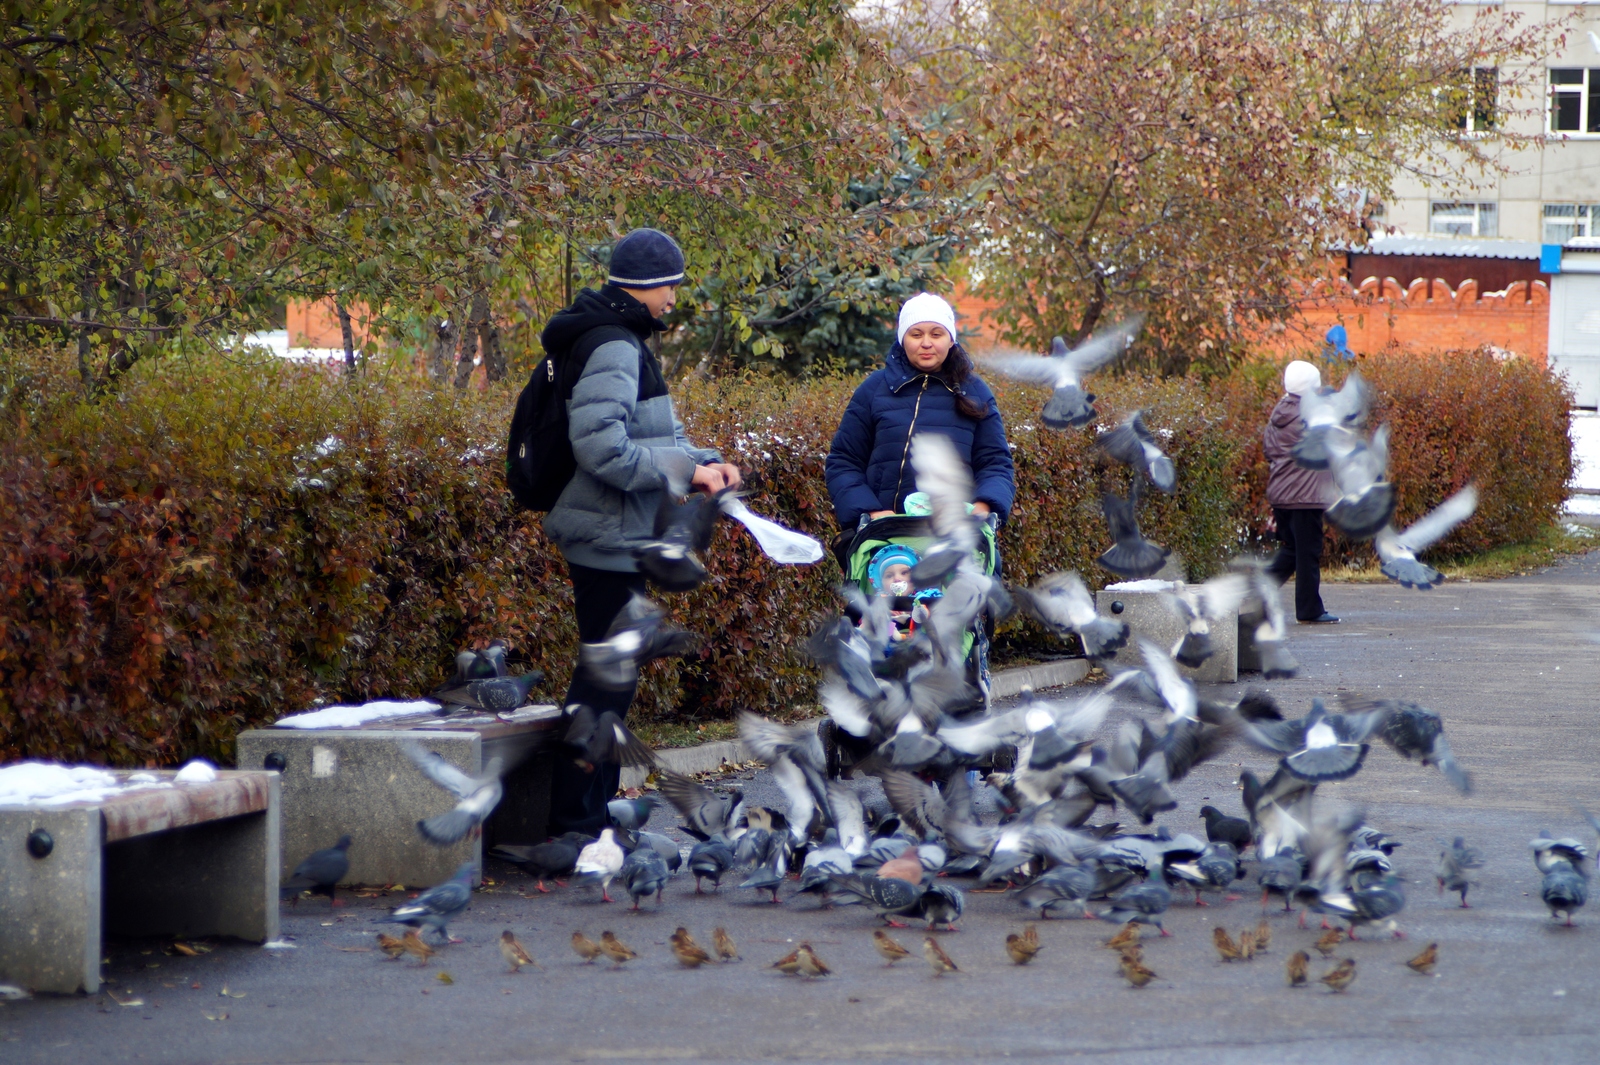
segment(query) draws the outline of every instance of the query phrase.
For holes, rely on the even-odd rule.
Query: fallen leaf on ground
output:
[[[108,988],[107,993],[110,998],[119,1005],[126,1007],[143,1006],[143,999],[130,989],[119,995],[117,991]]]
[[[336,946],[334,949],[345,952],[360,953],[371,952],[372,948],[368,947],[352,946]]]
[[[203,1015],[207,1020],[214,1021],[224,1021],[229,1019],[229,1014],[224,1011],[203,1011]]]
[[[241,999],[246,996],[246,992],[231,990],[224,984],[219,993],[219,997],[227,997]]]
[[[448,972],[440,971],[436,975],[436,979],[440,982],[446,985],[453,985],[454,981]]]

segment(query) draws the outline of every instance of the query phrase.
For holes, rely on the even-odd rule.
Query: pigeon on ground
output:
[[[832,906],[831,877],[850,875],[853,871],[853,860],[849,852],[836,844],[830,845],[814,846],[806,853],[800,873],[798,894],[810,894],[818,896],[823,907]]]
[[[695,634],[667,624],[665,610],[637,592],[616,618],[602,641],[579,644],[579,664],[591,681],[606,690],[627,691],[637,683],[639,669],[651,661],[661,658],[685,656],[696,650],[700,641]]]
[[[733,787],[725,794],[719,794],[689,778],[665,769],[657,771],[660,792],[679,812],[684,830],[697,839],[706,841],[715,836],[729,838],[734,827],[744,815],[744,799],[742,790]]]
[[[1086,863],[1057,866],[1047,871],[1017,893],[1016,898],[1023,905],[1038,912],[1041,919],[1048,919],[1054,910],[1063,909],[1079,917],[1088,917],[1087,901],[1097,893],[1099,879],[1094,868]]]
[[[683,860],[681,851],[677,842],[662,834],[646,831],[633,833],[636,848],[653,849],[665,863],[670,873],[676,875],[682,865]]]
[[[1175,469],[1172,461],[1155,442],[1155,437],[1144,424],[1142,418],[1143,411],[1135,411],[1116,428],[1098,437],[1096,442],[1109,456],[1141,473],[1161,491],[1171,493],[1176,489]]]
[[[1370,399],[1370,390],[1358,373],[1352,372],[1338,391],[1312,392],[1301,397],[1301,410],[1305,428],[1291,452],[1297,464],[1307,469],[1321,470],[1329,468],[1331,461],[1327,439],[1332,435],[1347,433],[1364,422]]]
[[[471,898],[471,884],[477,868],[475,862],[469,861],[462,864],[450,880],[424,891],[415,898],[394,909],[389,915],[376,919],[381,923],[400,923],[415,928],[431,929],[446,942],[460,942],[449,937],[447,925],[448,921],[465,910]]]
[[[735,849],[735,856],[742,864],[754,863],[756,867],[738,887],[769,891],[773,905],[779,903],[778,891],[787,875],[793,853],[788,832],[760,829],[751,829],[741,837]]]
[[[696,494],[680,505],[668,494],[663,495],[655,519],[654,540],[635,550],[634,554],[641,572],[655,585],[668,592],[688,592],[698,587],[710,576],[701,558],[709,548],[716,522],[721,513],[718,498]]]
[[[702,893],[702,880],[710,879],[714,891],[720,888],[720,878],[737,864],[733,847],[721,838],[698,843],[692,848],[688,860],[689,871],[696,879],[696,894]]]
[[[1251,845],[1253,840],[1249,822],[1245,819],[1225,815],[1216,807],[1208,805],[1200,808],[1199,815],[1205,822],[1208,842],[1215,843],[1227,843],[1234,847],[1235,851],[1241,853]]]
[[[497,713],[513,711],[527,704],[530,691],[546,679],[542,671],[533,671],[518,677],[505,676],[470,680],[460,683],[453,681],[429,694],[429,698],[443,704],[447,710],[462,709],[491,713]]]
[[[1102,493],[1102,507],[1114,544],[1098,558],[1099,565],[1120,576],[1133,579],[1147,578],[1159,571],[1170,554],[1170,550],[1144,539],[1139,529],[1135,512],[1137,493],[1136,486],[1128,501],[1108,491]]]
[[[615,764],[627,767],[652,768],[655,764],[655,754],[623,724],[622,717],[614,711],[597,712],[587,705],[576,704],[566,708],[565,714],[568,724],[563,740],[569,750],[573,753],[576,764],[587,772],[602,764]]]
[[[345,878],[349,870],[348,849],[353,841],[349,835],[343,835],[333,847],[315,851],[296,867],[291,877],[282,885],[281,894],[286,897],[293,897],[297,903],[300,892],[309,891],[314,894],[324,894],[329,897],[330,907],[338,905],[334,894],[338,883]]]
[[[1436,878],[1441,896],[1446,890],[1460,893],[1460,908],[1468,908],[1467,895],[1472,882],[1467,875],[1468,870],[1479,868],[1484,864],[1481,851],[1474,847],[1467,846],[1463,837],[1457,836],[1441,852],[1436,871]]]
[[[1092,659],[1111,658],[1126,644],[1130,631],[1127,623],[1098,615],[1091,595],[1077,573],[1069,571],[1060,571],[1048,575],[1031,587],[1013,586],[1012,594],[1024,612],[1061,637],[1073,634],[1079,635],[1086,656]]]
[[[1269,896],[1277,895],[1283,898],[1285,912],[1291,909],[1291,901],[1303,878],[1303,867],[1298,857],[1293,852],[1282,852],[1263,860],[1259,864],[1256,879],[1262,890],[1262,906],[1265,913]]]
[[[925,920],[928,930],[933,930],[935,925],[943,924],[947,930],[955,931],[955,923],[961,918],[964,908],[964,895],[960,890],[947,884],[935,882],[927,887],[919,901],[918,914]]]
[[[1573,915],[1586,904],[1588,879],[1587,851],[1578,841],[1570,838],[1553,839],[1543,830],[1539,837],[1530,843],[1536,865],[1543,875],[1540,896],[1551,912],[1552,919],[1560,915],[1567,926],[1573,926]]]
[[[1370,441],[1363,441],[1354,433],[1337,433],[1326,437],[1337,496],[1323,513],[1327,521],[1353,540],[1371,539],[1387,526],[1394,513],[1396,498],[1394,487],[1387,477],[1389,430],[1386,424],[1375,431]]]
[[[1049,428],[1062,429],[1089,424],[1095,418],[1094,395],[1083,390],[1080,385],[1083,376],[1113,360],[1125,351],[1142,325],[1142,317],[1136,317],[1093,336],[1077,348],[1069,350],[1062,337],[1053,338],[1050,356],[1020,354],[992,357],[982,360],[985,366],[1015,380],[1052,386],[1054,392],[1043,408],[1042,419]]]
[[[570,833],[538,845],[499,844],[490,850],[489,856],[518,866],[536,879],[536,889],[541,893],[549,893],[544,881],[570,875],[582,848],[594,840],[579,833]]]
[[[1101,920],[1119,924],[1131,922],[1156,925],[1161,936],[1170,936],[1162,924],[1161,915],[1169,908],[1171,901],[1171,892],[1164,884],[1157,882],[1148,882],[1127,888],[1111,899],[1111,907],[1099,915]]]
[[[581,887],[599,884],[602,888],[602,902],[611,903],[608,892],[609,883],[622,869],[625,858],[622,848],[615,841],[613,828],[604,828],[595,842],[584,847],[574,865],[575,876],[572,885]]]
[[[855,874],[846,876],[837,876],[832,879],[833,890],[841,904],[865,904],[884,919],[890,927],[909,927],[903,923],[895,920],[895,916],[912,914],[920,909],[921,898],[927,888],[921,883],[916,884],[897,878]]]
[[[642,846],[628,853],[620,871],[620,878],[629,894],[634,900],[632,910],[639,911],[641,899],[654,894],[659,908],[666,883],[671,876],[666,862],[653,847]]]
[[[1402,532],[1397,532],[1390,523],[1375,535],[1374,545],[1381,562],[1380,570],[1384,575],[1408,588],[1429,589],[1443,581],[1443,575],[1436,569],[1418,561],[1416,555],[1447,535],[1453,528],[1474,515],[1478,499],[1476,488],[1470,484]]]
[[[1380,881],[1350,890],[1350,897],[1356,912],[1346,916],[1349,926],[1347,934],[1351,940],[1356,939],[1355,931],[1357,927],[1387,922],[1393,925],[1391,918],[1403,910],[1406,900],[1397,875],[1389,874]],[[1405,938],[1405,933],[1396,927],[1392,930],[1396,938]]]
[[[1164,868],[1169,880],[1175,879],[1192,887],[1196,906],[1205,905],[1200,893],[1203,889],[1226,891],[1235,881],[1243,876],[1237,853],[1233,846],[1226,842],[1209,843],[1203,852],[1193,860],[1170,863]]]
[[[453,809],[443,814],[417,821],[419,831],[429,842],[439,846],[449,846],[474,833],[481,831],[481,826],[500,801],[503,793],[501,778],[506,766],[503,758],[497,756],[490,759],[479,776],[473,778],[434,752],[427,751],[414,741],[409,741],[401,746],[423,773],[438,786],[456,796],[459,801]]]

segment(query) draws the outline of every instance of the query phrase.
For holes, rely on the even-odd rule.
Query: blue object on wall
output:
[[[1540,272],[1548,274],[1559,274],[1561,270],[1561,262],[1563,246],[1558,244],[1542,244],[1540,250]]]
[[[1348,346],[1348,336],[1346,328],[1341,324],[1335,324],[1328,331],[1325,337],[1325,357],[1351,360],[1355,358],[1355,354]]]

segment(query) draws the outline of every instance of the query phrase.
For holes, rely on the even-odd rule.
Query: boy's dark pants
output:
[[[621,770],[617,764],[602,764],[589,773],[579,768],[566,753],[557,752],[552,773],[550,800],[550,834],[557,835],[570,831],[596,835],[607,823],[606,806],[618,789]],[[642,574],[602,570],[568,563],[579,635],[582,642],[595,642],[604,638],[609,628],[635,592],[645,594],[647,581]],[[611,691],[594,685],[582,671],[576,669],[563,706],[585,704],[599,711],[614,710],[624,719],[636,692],[636,685],[624,691]]]

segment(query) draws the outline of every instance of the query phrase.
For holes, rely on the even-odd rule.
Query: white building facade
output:
[[[1521,132],[1542,133],[1542,139],[1530,150],[1504,151],[1501,158],[1510,170],[1505,175],[1485,174],[1467,188],[1431,187],[1411,174],[1399,177],[1381,222],[1408,236],[1429,235],[1475,239],[1498,238],[1543,244],[1564,244],[1575,238],[1600,237],[1600,2],[1507,3],[1499,6],[1522,15],[1524,23],[1553,22],[1575,16],[1577,24],[1568,32],[1564,48],[1544,61],[1545,102],[1536,114],[1504,118]],[[1498,72],[1488,69],[1472,72],[1472,103],[1463,119],[1468,129],[1498,121],[1503,113],[1495,101]],[[1466,24],[1485,4],[1464,2],[1452,4],[1453,16]]]

